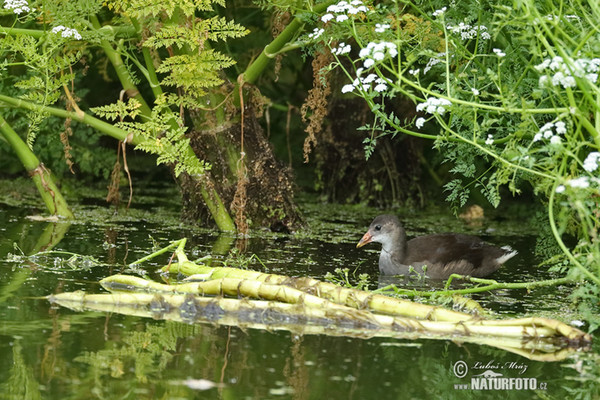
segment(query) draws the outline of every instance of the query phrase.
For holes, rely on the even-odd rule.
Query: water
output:
[[[577,353],[557,362],[541,362],[493,347],[447,340],[349,337],[305,334],[293,331],[207,324],[190,324],[87,311],[77,312],[50,304],[43,296],[69,291],[104,292],[97,282],[108,275],[128,272],[126,264],[151,252],[155,241],[160,247],[183,237],[188,238],[187,253],[191,259],[210,254],[233,265],[247,263],[249,268],[290,275],[320,277],[341,267],[371,275],[373,288],[377,287],[377,246],[356,250],[355,245],[377,211],[356,207],[330,207],[308,203],[304,209],[311,224],[310,231],[288,236],[257,232],[247,241],[179,223],[176,190],[147,187],[143,196],[136,196],[132,211],[116,215],[100,201],[101,194],[91,195],[74,208],[79,221],[69,225],[30,220],[33,209],[4,202],[0,209],[0,360],[0,399],[188,399],[192,398],[261,399],[557,398],[595,398],[599,396],[598,348]],[[566,300],[570,287],[485,293],[473,297],[485,307],[503,316],[524,316],[536,313],[569,322],[578,318]],[[461,231],[483,234],[487,240],[500,244],[510,244],[521,253],[493,277],[500,281],[547,279],[554,277],[538,265],[532,251],[536,233],[525,230],[521,221],[490,221],[479,227],[458,226]],[[536,390],[465,390],[463,385],[471,383],[471,378],[488,370],[531,384],[535,378]],[[409,235],[438,231],[457,230],[454,218],[437,215],[415,215],[406,223]],[[7,254],[29,254],[51,247],[55,251],[71,252],[95,257],[100,264],[56,254],[25,261],[11,261]],[[166,256],[143,266],[151,275],[168,260]],[[433,283],[415,283],[416,287],[427,289]]]

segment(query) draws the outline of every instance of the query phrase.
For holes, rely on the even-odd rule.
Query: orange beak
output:
[[[361,239],[357,244],[356,247],[359,248],[371,242],[372,240],[372,236],[370,232],[366,232]]]

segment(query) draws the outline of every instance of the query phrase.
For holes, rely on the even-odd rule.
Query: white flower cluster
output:
[[[567,130],[566,129],[566,124],[562,121],[557,121],[556,123],[550,122],[545,124],[533,138],[533,142],[537,142],[543,138],[545,139],[549,139],[551,144],[560,144],[562,139],[559,135],[565,134]]]
[[[424,74],[428,74],[426,73],[434,66],[443,61],[446,54],[447,53],[439,53],[434,57],[430,58],[425,67],[424,68]]]
[[[419,117],[415,122],[415,126],[419,129],[421,129],[426,121],[426,119],[422,117]]]
[[[349,2],[345,1],[341,1],[334,5],[330,5],[327,9],[327,13],[321,17],[321,22],[326,23],[334,19],[337,22],[342,22],[349,19],[349,15],[354,15],[358,14],[362,12],[364,13],[368,12],[368,9],[361,0],[353,0]]]
[[[426,113],[443,115],[446,111],[446,107],[452,104],[449,100],[441,98],[430,97],[423,103],[421,103],[416,106],[416,111],[420,112],[421,111],[425,111]]]
[[[447,9],[447,7],[441,7],[443,8],[439,9],[432,13],[433,16],[436,17],[443,15]]]
[[[373,90],[379,93],[386,91],[388,87],[385,79],[381,78],[374,74],[370,74],[363,78],[360,76],[364,70],[360,67],[357,71],[357,78],[350,84],[345,85],[341,88],[342,93],[346,93],[354,91],[354,88],[365,92],[371,90],[372,84],[375,83]]]
[[[591,172],[592,172],[598,169],[600,165],[600,152],[590,152],[586,158],[583,163],[583,167],[586,171]]]
[[[311,32],[308,36],[309,39],[316,39],[320,37],[324,32],[324,29],[322,28],[314,28],[312,34]]]
[[[76,29],[73,29],[65,27],[61,25],[54,27],[51,31],[52,33],[59,34],[64,38],[72,38],[76,40],[80,40],[83,38],[82,37]]]
[[[4,6],[3,8],[7,10],[11,10],[16,14],[20,14],[28,12],[32,11],[31,10],[27,0],[4,0]]]
[[[500,58],[501,58],[505,56],[506,56],[506,52],[505,54],[501,49],[495,48],[493,48],[493,52]]]
[[[434,66],[443,61],[446,53],[439,53],[435,56],[430,58],[423,70],[423,74],[427,74],[430,69]],[[420,72],[419,68],[415,69],[411,69],[407,72],[414,76],[418,76]]]
[[[562,17],[554,15],[546,15],[545,18],[550,21],[559,21],[563,18],[567,20],[569,20],[580,21],[580,17],[576,15],[563,15]]]
[[[396,44],[389,42],[381,42],[377,43],[373,42],[369,42],[366,47],[362,48],[359,53],[359,57],[364,60],[364,68],[369,68],[374,65],[378,61],[382,61],[386,56],[386,54],[392,58],[394,58],[398,54]]]
[[[463,40],[475,39],[479,35],[480,39],[486,40],[491,38],[490,34],[487,31],[487,27],[483,25],[476,25],[472,26],[468,24],[462,22],[455,26],[451,25],[447,25],[447,29],[453,33],[460,34]]]
[[[492,145],[494,142],[493,136],[492,134],[488,134],[487,139],[486,137],[485,144],[488,145]]]
[[[341,42],[338,46],[338,47],[331,50],[331,53],[335,55],[341,55],[350,53],[351,49],[351,46],[348,44],[343,43],[345,42]]]
[[[391,27],[390,26],[389,24],[382,24],[376,23],[375,28],[375,32],[379,33],[383,33],[384,32]]]
[[[556,188],[556,193],[560,193],[564,192],[566,188],[565,186],[566,185],[570,187],[580,189],[585,189],[589,187],[592,182],[596,185],[600,185],[600,179],[591,177],[583,176],[577,178],[571,179],[565,182],[565,185],[561,185]]]
[[[540,87],[544,87],[550,82],[552,86],[557,86],[561,85],[563,88],[576,87],[575,77],[582,78],[594,83],[598,80],[598,72],[600,69],[600,58],[588,59],[584,58],[576,59],[569,59],[567,63],[562,57],[557,56],[550,59],[546,59],[540,64],[534,67],[540,72],[549,69],[555,73],[552,76],[548,75],[542,75],[539,79],[539,83]]]

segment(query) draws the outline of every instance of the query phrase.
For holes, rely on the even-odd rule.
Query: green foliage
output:
[[[157,164],[173,165],[175,176],[179,176],[183,171],[191,175],[201,175],[210,168],[208,164],[196,157],[189,145],[189,139],[185,135],[187,129],[179,117],[163,105],[157,105],[153,110],[148,120],[143,122],[129,121],[123,120],[127,118],[134,119],[139,113],[140,103],[131,98],[127,104],[121,101],[105,106],[94,108],[94,112],[106,118],[114,120],[120,119],[114,124],[131,135],[145,139],[135,148],[158,156]]]
[[[121,13],[129,17],[141,20],[148,17],[157,17],[164,13],[168,18],[172,18],[177,12],[181,12],[186,16],[193,16],[196,11],[214,11],[213,4],[225,6],[225,0],[169,0],[157,2],[150,0],[118,0],[110,1],[105,1],[106,6],[111,10]]]
[[[200,97],[206,93],[203,89],[220,85],[224,81],[218,76],[221,70],[234,64],[233,60],[226,56],[210,49],[199,54],[175,56],[166,59],[157,70],[158,73],[170,73],[162,81],[163,85],[183,88],[187,92],[191,92]]]
[[[350,275],[350,270],[347,268],[335,268],[334,273],[328,272],[325,276],[325,280],[343,287],[356,289],[359,290],[368,290],[370,283],[369,274],[364,273],[356,275],[357,267]]]
[[[231,38],[237,38],[245,36],[249,31],[240,25],[223,17],[216,16],[208,19],[194,20],[192,26],[172,25],[163,26],[144,42],[144,46],[152,48],[170,47],[175,45],[180,49],[187,46],[192,50],[196,50],[203,47],[206,40],[216,41]]]
[[[135,120],[140,113],[141,103],[134,98],[130,98],[127,103],[119,100],[115,103],[110,104],[93,108],[92,111],[99,116],[113,121],[119,119],[124,120],[122,119],[129,118]]]
[[[406,134],[431,139],[440,151],[455,177],[443,186],[455,208],[465,204],[476,190],[495,207],[500,204],[500,188],[506,185],[513,194],[518,194],[526,182],[546,204],[552,235],[577,275],[600,286],[600,217],[598,213],[600,192],[600,106],[597,100],[600,95],[600,60],[597,56],[600,46],[600,8],[583,4],[576,0],[562,2],[559,9],[549,2],[521,1],[510,6],[491,0],[448,3],[411,1],[386,2],[376,5],[339,3],[330,7],[325,14],[314,16],[322,30],[317,46],[328,46],[336,59],[329,68],[341,70],[348,79],[340,91],[365,99],[376,121],[366,128],[365,151],[371,154],[378,139],[386,135]],[[417,115],[407,123],[386,111],[386,104],[399,96],[414,100]],[[570,250],[563,242],[562,235],[567,232],[577,237],[577,245]],[[306,42],[316,41],[313,32]]]
[[[89,1],[78,0],[71,2],[55,0],[42,0],[38,7],[22,13],[14,19],[15,27],[27,29],[1,35],[3,61],[0,66],[0,92],[19,97],[42,107],[28,112],[26,128],[28,145],[33,148],[40,133],[46,134],[44,122],[48,116],[43,107],[60,104],[66,98],[74,98],[76,105],[67,103],[68,109],[78,106],[85,111],[85,104],[77,96],[75,83],[80,83],[90,61],[106,58],[116,67],[118,76],[125,87],[150,85],[155,96],[155,106],[148,108],[140,96],[92,109],[98,116],[115,122],[115,127],[124,131],[123,135],[139,135],[143,140],[136,138],[140,149],[158,155],[157,163],[173,164],[176,176],[185,171],[195,176],[204,173],[209,166],[194,155],[190,148],[183,120],[172,110],[196,109],[206,104],[202,99],[209,89],[223,84],[222,70],[234,64],[232,58],[210,47],[209,43],[245,36],[249,31],[237,23],[215,14],[215,5],[225,6],[224,0],[175,0],[155,2],[145,0]],[[81,170],[101,165],[105,176],[106,161],[114,160],[114,156],[106,156],[104,149],[72,148],[74,162],[80,162]],[[36,150],[50,163],[68,153],[70,144],[56,140],[59,136],[44,136]],[[115,13],[106,26],[97,22],[96,15],[102,15],[103,6]],[[72,144],[98,146],[89,136],[76,136],[71,138]],[[97,45],[101,45],[106,54],[98,56]],[[115,40],[128,31],[128,40]],[[78,127],[69,128],[68,133],[79,133]],[[109,80],[111,71],[100,71]],[[95,160],[95,155],[102,156],[102,160]],[[156,74],[162,79],[157,83]],[[130,30],[133,24],[137,31]],[[63,130],[55,127],[54,132]]]

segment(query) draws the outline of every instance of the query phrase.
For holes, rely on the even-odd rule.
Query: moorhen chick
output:
[[[446,279],[453,273],[475,277],[484,277],[491,274],[501,267],[503,263],[518,253],[508,246],[500,247],[493,246],[484,242],[480,238],[473,236],[453,233],[429,235],[415,238],[407,241],[405,231],[398,218],[392,215],[380,215],[375,218],[362,238],[356,246],[361,247],[371,242],[377,242],[382,244],[379,262],[380,273],[384,275],[408,275],[411,267],[416,273],[425,275],[433,279]]]

